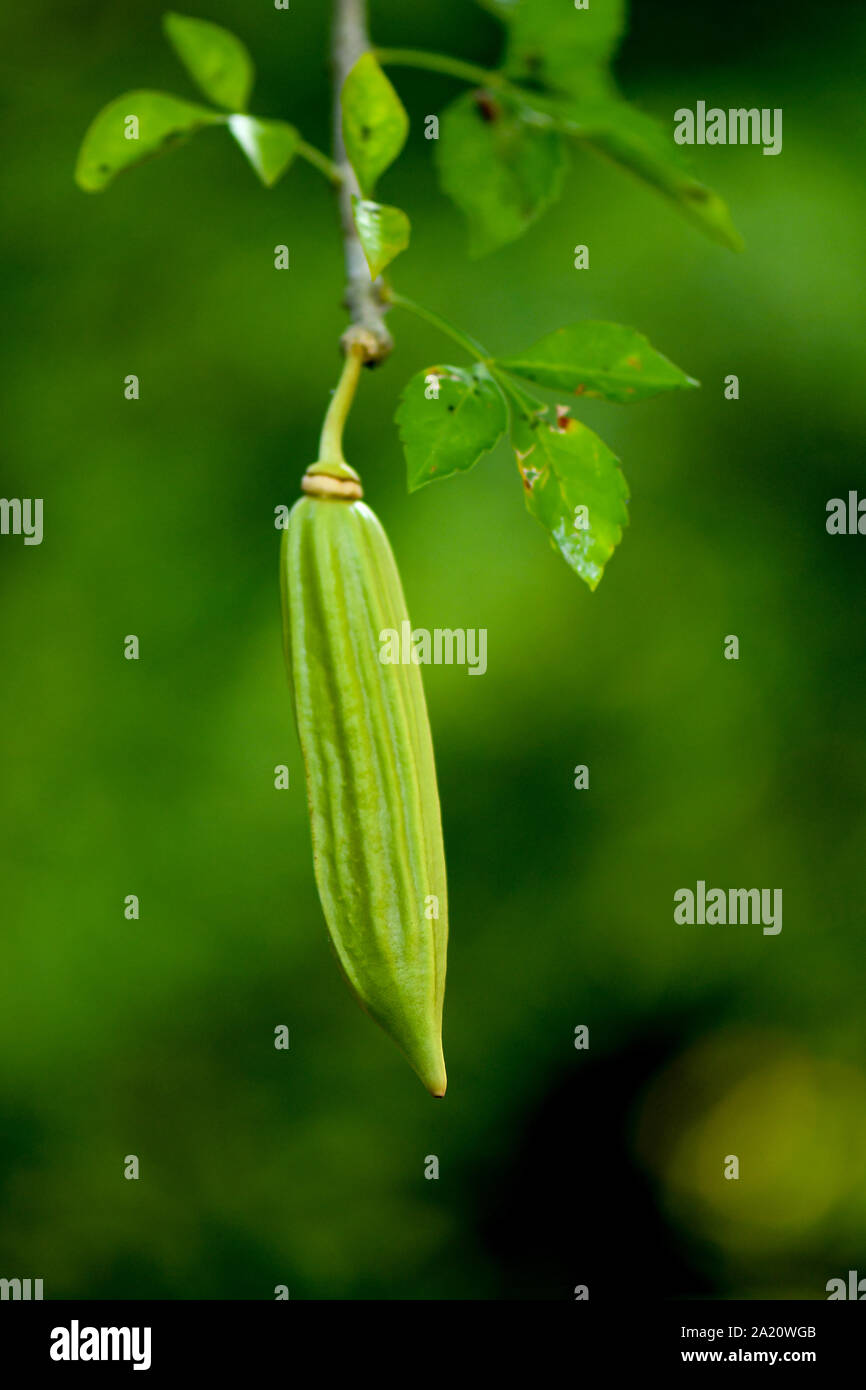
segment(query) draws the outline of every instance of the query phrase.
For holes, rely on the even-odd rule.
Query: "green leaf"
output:
[[[559,329],[544,337],[518,356],[499,360],[498,365],[545,387],[564,390],[575,395],[601,398],[613,402],[625,403],[647,399],[663,391],[694,388],[700,385],[654,349],[643,335],[621,325],[589,321],[583,321]]]
[[[163,17],[164,33],[199,89],[217,104],[233,112],[245,112],[254,79],[254,66],[246,47],[233,33],[213,23],[168,12]]]
[[[228,122],[230,131],[264,185],[271,188],[286,171],[294,159],[300,140],[300,135],[296,128],[282,121],[262,119],[238,114],[229,117]]]
[[[641,178],[672,201],[680,212],[711,239],[733,250],[742,251],[744,242],[733,224],[728,207],[720,197],[692,176],[687,159],[673,142],[672,132],[667,132],[655,120],[621,100],[588,110],[565,105],[561,109],[576,136],[600,153],[610,158]]]
[[[615,456],[595,433],[560,409],[552,422],[546,405],[532,412],[525,406],[526,396],[508,391],[516,408],[512,412],[512,441],[524,489],[527,508],[546,529],[565,560],[594,591],[628,521],[628,488]]]
[[[409,119],[400,99],[372,52],[367,52],[360,57],[347,76],[341,94],[343,135],[347,156],[356,174],[362,193],[371,194],[377,180],[401,152],[408,136]]]
[[[410,238],[410,222],[405,212],[398,208],[358,198],[353,194],[352,203],[354,221],[371,276],[375,280],[393,259],[408,247]]]
[[[449,106],[442,115],[436,151],[436,163],[442,188],[466,215],[469,221],[470,255],[481,256],[519,237],[561,193],[566,161],[563,141],[559,132],[527,110],[518,111],[484,94],[465,93]]]
[[[572,0],[513,0],[492,6],[508,28],[505,70],[509,77],[585,98],[611,91],[612,83],[607,74],[607,65],[615,52],[626,25],[626,0],[590,0],[587,8],[577,9]]]
[[[79,152],[75,175],[77,183],[86,191],[101,191],[122,171],[181,143],[195,131],[209,125],[224,123],[226,117],[205,107],[154,91],[138,90],[122,94],[99,112],[86,132]],[[136,117],[138,138],[128,138],[135,129],[129,117]]]
[[[395,417],[407,463],[409,491],[413,491],[430,482],[469,470],[481,456],[494,448],[507,426],[507,411],[502,393],[482,363],[468,369],[449,366],[438,366],[416,374],[404,389]],[[434,384],[438,389],[438,396],[434,395]]]
[[[724,200],[692,176],[688,162],[668,131],[619,97],[608,67],[626,23],[626,0],[589,0],[587,9],[577,9],[567,0],[487,0],[487,6],[507,25],[508,37],[505,71],[509,78],[537,90],[537,95],[527,94],[526,105],[544,116],[644,180],[673,201],[681,213],[711,239],[736,251],[744,248]]]

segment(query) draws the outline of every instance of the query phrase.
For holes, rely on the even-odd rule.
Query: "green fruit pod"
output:
[[[446,873],[434,755],[420,671],[416,664],[382,664],[380,634],[409,620],[400,578],[386,534],[374,513],[362,500],[357,475],[346,466],[316,465],[303,478],[304,496],[294,505],[283,537],[281,572],[285,648],[297,730],[305,765],[316,879],[330,937],[346,979],[361,1004],[397,1044],[432,1095],[445,1095],[446,1079],[441,1037],[447,942]]]

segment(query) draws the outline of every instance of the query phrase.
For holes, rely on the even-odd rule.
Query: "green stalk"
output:
[[[302,139],[298,143],[296,150],[297,155],[305,160],[322,173],[333,185],[338,186],[342,181],[342,174],[337,164],[316,148]]]
[[[419,68],[455,78],[472,84],[503,89],[511,86],[507,79],[500,73],[445,55],[422,50],[377,48],[375,53],[380,65]]]
[[[537,114],[545,116],[551,124],[565,133],[582,139],[592,133],[585,125],[562,114],[561,103],[557,98],[524,88],[508,79],[501,71],[489,70],[446,55],[420,50],[384,48],[374,50],[381,66],[397,66],[417,68],[447,76],[499,92],[529,107]]]
[[[359,481],[359,474],[346,463],[343,450],[343,434],[345,425],[356,391],[365,354],[362,344],[354,343],[349,345],[338,384],[331,399],[323,424],[320,439],[318,461],[307,470],[308,475],[328,474],[335,477]]]
[[[487,365],[492,361],[492,357],[483,346],[467,334],[450,323],[439,315],[389,287],[387,292],[389,304],[404,309],[435,327],[459,345],[476,360]]]

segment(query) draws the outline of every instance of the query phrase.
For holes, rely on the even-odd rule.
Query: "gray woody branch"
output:
[[[346,291],[344,301],[352,322],[341,340],[346,353],[356,344],[362,346],[365,361],[372,365],[386,358],[392,347],[392,340],[384,321],[386,306],[383,301],[381,280],[373,281],[355,227],[352,209],[352,195],[362,196],[356,176],[347,158],[342,130],[341,92],[345,78],[360,56],[370,48],[366,19],[366,0],[335,0],[332,51],[334,94],[333,135],[334,158],[341,175],[338,193],[346,272]]]

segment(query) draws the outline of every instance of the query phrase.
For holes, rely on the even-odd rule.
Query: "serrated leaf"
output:
[[[545,387],[622,403],[644,400],[664,391],[693,388],[700,385],[652,347],[644,336],[625,326],[593,321],[582,321],[556,330],[516,356],[499,360],[497,365]]]
[[[360,57],[346,77],[341,94],[343,137],[348,158],[355,172],[362,192],[365,196],[371,194],[377,180],[401,152],[408,135],[409,120],[400,98],[371,51]]]
[[[408,216],[401,209],[358,198],[353,194],[352,204],[354,222],[367,261],[371,276],[375,280],[393,259],[408,247],[410,238],[410,224]]]
[[[214,102],[232,112],[242,112],[246,110],[255,75],[253,62],[244,44],[232,32],[210,22],[168,12],[163,17],[164,32],[177,55],[200,90]]]
[[[470,255],[481,256],[519,237],[560,194],[567,160],[561,134],[547,122],[539,123],[528,110],[518,110],[484,94],[465,93],[449,106],[442,115],[435,157],[441,186],[469,219]]]
[[[592,430],[560,410],[552,421],[548,407],[532,414],[519,407],[512,414],[512,441],[523,485],[527,508],[546,529],[565,560],[594,591],[628,521],[628,488],[615,456]]]
[[[99,112],[86,132],[79,151],[75,174],[76,182],[86,191],[102,191],[118,173],[181,143],[197,130],[209,125],[224,124],[226,117],[210,109],[163,93],[145,90],[136,90],[120,95]],[[137,119],[137,138],[129,138],[135,128],[129,121],[130,116]]]
[[[577,9],[572,0],[514,0],[492,6],[508,28],[505,70],[509,77],[585,98],[610,93],[613,85],[607,74],[607,67],[625,30],[627,14],[626,0],[590,0],[587,8]]]
[[[295,127],[278,120],[267,120],[238,114],[229,117],[228,122],[230,132],[246,156],[259,178],[266,187],[272,187],[286,171],[294,159],[300,139],[299,133]]]
[[[468,369],[450,366],[438,366],[416,374],[404,389],[395,417],[406,459],[409,491],[413,491],[430,482],[469,470],[482,455],[493,449],[507,427],[507,409],[501,392],[482,363]]]
[[[693,177],[688,161],[669,133],[652,118],[624,102],[618,101],[587,109],[566,105],[561,106],[561,114],[573,123],[575,135],[594,149],[628,169],[670,199],[681,213],[711,239],[733,250],[743,250],[743,240],[733,223],[726,203],[709,188]]]

